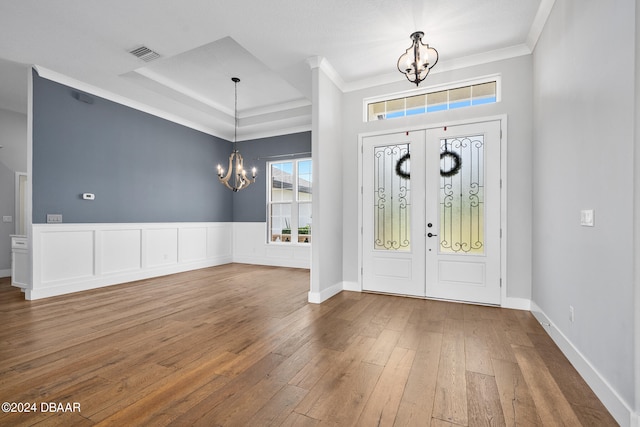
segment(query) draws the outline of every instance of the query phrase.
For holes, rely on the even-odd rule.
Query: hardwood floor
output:
[[[529,312],[344,291],[321,305],[308,304],[309,274],[307,270],[232,264],[37,301],[25,301],[19,289],[11,287],[7,278],[0,281],[0,402],[17,402],[13,409],[23,409],[24,403],[35,403],[32,413],[0,413],[0,425],[229,426],[384,426],[579,425],[604,426],[617,424]]]

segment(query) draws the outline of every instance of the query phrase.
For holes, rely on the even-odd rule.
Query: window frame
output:
[[[501,74],[493,74],[470,79],[462,80],[450,83],[426,87],[422,88],[365,98],[363,100],[363,123],[373,122],[379,120],[369,120],[369,105],[387,101],[392,101],[401,99],[405,100],[416,96],[432,94],[439,92],[450,91],[471,86],[481,85],[487,83],[495,82],[496,86],[496,100],[490,104],[501,102]],[[447,111],[451,108],[445,108],[435,111],[427,111],[417,114],[406,114],[396,117],[386,117],[381,120],[388,120],[401,117],[409,117],[415,115],[429,114],[433,112],[442,111]],[[484,105],[487,103],[471,104],[469,106]]]
[[[299,227],[300,229],[299,220],[300,205],[312,205],[313,201],[313,182],[311,182],[311,200],[307,200],[301,201],[299,197],[299,164],[302,162],[310,162],[311,166],[311,173],[313,169],[312,157],[300,157],[287,160],[275,160],[266,162],[267,175],[267,196],[266,201],[267,233],[266,238],[267,244],[280,245],[298,245],[305,246],[310,245],[312,240],[308,242],[299,242]],[[272,195],[273,186],[272,183],[272,165],[277,164],[283,164],[286,163],[292,163],[292,197],[290,201],[272,201]],[[290,216],[291,241],[272,241],[273,234],[272,229],[272,220],[271,209],[272,205],[291,205]],[[307,237],[311,238],[313,234],[309,233]]]

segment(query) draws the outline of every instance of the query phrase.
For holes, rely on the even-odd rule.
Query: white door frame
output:
[[[492,121],[499,121],[501,131],[500,154],[500,174],[501,178],[500,199],[500,226],[502,233],[500,249],[501,301],[501,307],[521,308],[517,298],[512,300],[507,297],[508,282],[507,277],[508,230],[507,223],[507,157],[508,137],[507,114],[483,117],[422,125],[416,125],[408,127],[396,127],[385,130],[358,134],[358,227],[360,231],[358,242],[358,291],[363,291],[363,214],[363,190],[362,173],[363,139],[367,137],[411,131],[427,130],[450,126],[464,125]]]

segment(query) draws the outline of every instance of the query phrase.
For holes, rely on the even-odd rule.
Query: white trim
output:
[[[368,106],[371,104],[403,98],[443,91],[448,91],[469,86],[479,85],[485,83],[496,82],[496,103],[501,102],[501,73],[494,74],[461,80],[409,90],[365,98],[363,98],[363,122],[368,122]],[[430,114],[426,112],[421,114]]]
[[[513,309],[529,311],[531,310],[531,302],[529,299],[519,298],[505,297],[502,301],[501,307],[508,309]]]
[[[319,304],[327,300],[337,294],[343,291],[343,283],[337,283],[328,288],[325,289],[320,292],[308,292],[308,302],[311,303]]]
[[[508,297],[502,300],[501,308],[510,309],[522,310],[527,311],[531,311],[531,300],[523,298],[516,298]],[[345,291],[358,292],[362,292],[362,288],[359,282],[355,281],[344,281],[342,285],[342,290]],[[424,298],[428,300],[431,298]]]
[[[193,122],[174,114],[148,105],[78,80],[37,65],[32,66],[40,77],[50,80],[134,109],[144,112],[171,122],[227,140],[231,140],[232,135],[226,133],[219,128],[214,128]],[[301,117],[286,117],[279,120],[277,128],[270,128],[263,123],[255,124],[247,127],[241,126],[238,141],[243,141],[302,132],[311,130],[310,118],[305,115]],[[240,116],[240,122],[269,113],[285,112],[297,108],[311,106],[305,98],[272,106],[258,108],[244,113]],[[220,112],[230,123],[234,116],[228,114],[228,110],[223,108],[216,108],[220,105],[202,99],[198,96],[181,91],[170,85],[163,85],[208,107]],[[145,78],[150,78],[146,72],[134,71]],[[220,118],[222,124],[229,129],[233,126]],[[246,130],[252,127],[257,129],[253,131]],[[273,119],[267,122],[272,125]]]
[[[231,259],[225,258],[219,258],[206,261],[193,263],[176,265],[168,267],[146,269],[142,271],[131,273],[112,275],[107,278],[86,279],[70,283],[61,283],[54,287],[50,287],[43,289],[25,289],[25,298],[28,300],[33,300],[93,289],[120,284],[183,272],[231,263]]]
[[[271,245],[280,243],[271,241],[272,231],[271,217],[269,213],[273,205],[290,205],[290,215],[291,243],[297,244],[299,236],[298,231],[300,227],[299,220],[300,205],[312,205],[313,201],[313,191],[310,201],[300,201],[299,198],[299,166],[301,162],[312,162],[312,157],[296,157],[294,158],[285,158],[266,161],[265,165],[267,178],[265,181],[268,183],[273,183],[272,170],[272,165],[276,164],[291,163],[292,167],[291,180],[292,178],[292,197],[290,201],[272,201],[272,193],[273,189],[271,184],[267,185],[266,208],[266,217],[267,222],[266,237],[267,244]]]
[[[635,385],[634,383],[635,407],[635,413],[632,417],[632,426],[636,427],[640,427],[640,71],[640,56],[637,51],[640,46],[640,3],[636,0],[635,9],[635,47],[636,49],[635,60],[635,124],[634,128],[635,140],[634,148],[633,189],[634,208],[633,213],[633,266],[634,300],[633,305],[634,316],[633,335],[635,344],[634,349],[635,356],[634,361]]]
[[[234,120],[235,112],[234,110],[214,101],[187,87],[147,67],[142,67],[132,71],[160,85],[168,88],[200,103],[216,110],[224,114],[232,121]]]
[[[472,55],[443,62],[443,64],[438,64],[438,67],[434,67],[434,71],[437,73],[452,71],[460,69],[468,68],[488,63],[506,60],[522,56],[530,55],[532,52],[524,43],[516,45]]]
[[[33,89],[33,72],[36,67],[28,67],[27,71],[27,180],[26,184],[25,217],[25,230],[27,238],[27,246],[29,249],[27,253],[27,276],[25,281],[29,284],[32,284],[33,256],[32,243],[33,239],[32,222],[33,216],[32,212],[33,176]]]
[[[319,68],[323,71],[326,76],[337,86],[340,91],[344,93],[347,85],[342,78],[338,72],[333,67],[325,57],[319,56],[314,56],[306,59],[306,61],[310,69]]]
[[[364,98],[363,99],[363,105],[365,108],[368,104],[405,97],[409,97],[424,94],[460,88],[463,87],[487,83],[494,81],[501,83],[501,74],[499,73],[481,76],[434,85],[391,93]],[[498,99],[501,95],[501,91],[499,89],[500,84],[497,84],[497,95]]]
[[[0,278],[9,277],[13,276],[12,275],[12,273],[11,269],[4,269],[0,270]]]
[[[357,281],[344,281],[343,284],[343,290],[345,291],[362,292],[362,289],[360,285]]]
[[[306,107],[311,107],[311,103],[308,99],[302,98],[296,100],[288,101],[277,104],[272,104],[253,108],[244,110],[242,113],[239,113],[239,118],[241,122],[244,119],[254,117],[296,109]]]
[[[33,261],[31,283],[25,290],[26,299],[36,299],[96,288],[229,263],[232,259],[233,230],[229,223],[127,223],[123,224],[33,224],[32,229],[32,243],[30,252]]]
[[[553,7],[555,3],[555,0],[542,0],[539,7],[535,17],[531,26],[525,42],[530,51],[533,52]]]
[[[533,314],[570,362],[611,414],[616,421],[623,427],[634,426],[638,426],[638,416],[632,409],[613,388],[608,382],[589,361],[548,317],[536,303],[531,301],[531,312]]]
[[[358,228],[361,232],[358,241],[358,287],[350,285],[351,289],[361,291],[362,287],[363,244],[362,239],[363,222],[362,187],[362,157],[363,141],[365,137],[422,130],[436,129],[445,126],[452,127],[469,124],[499,121],[502,132],[501,157],[501,176],[502,180],[501,197],[501,217],[500,221],[502,230],[501,254],[500,255],[502,283],[501,298],[501,307],[528,310],[527,299],[507,297],[508,284],[507,277],[507,256],[508,252],[507,243],[507,213],[506,209],[507,201],[507,114],[500,115],[474,118],[470,119],[425,125],[416,125],[405,128],[393,128],[380,131],[367,132],[358,134],[358,189],[358,210],[360,214],[358,220]]]
[[[507,154],[508,150],[508,119],[506,113],[500,120],[500,127],[501,131],[500,140],[500,204],[500,216],[501,238],[500,244],[501,250],[500,258],[501,268],[501,296],[502,306],[505,307],[529,310],[531,301],[518,298],[512,298],[507,296],[508,282],[508,271],[507,267],[508,259],[508,251],[507,246],[509,230],[508,225],[508,214],[507,210],[508,206],[508,158]]]
[[[230,139],[218,131],[218,130],[192,122],[174,114],[158,109],[142,103],[106,90],[61,74],[38,65],[33,65],[33,69],[35,69],[40,77],[65,85],[70,86],[81,91],[86,92],[117,103],[155,116],[205,133],[214,136],[225,139]]]
[[[303,124],[305,125],[293,126],[284,128],[272,129],[267,130],[262,128],[254,132],[248,131],[244,128],[242,135],[238,135],[238,142],[250,141],[258,139],[284,135],[288,135],[305,132],[311,132],[311,124]]]
[[[25,196],[25,212],[20,213],[20,177],[25,176],[28,181],[28,176],[26,172],[17,172],[16,170],[14,177],[14,234],[26,235],[26,188],[25,189],[24,198]],[[24,186],[26,187],[26,181]]]
[[[304,259],[281,259],[270,257],[241,256],[240,256],[234,256],[231,262],[237,263],[268,266],[290,268],[310,269],[310,262]]]
[[[432,70],[429,74],[435,74],[457,70],[484,64],[532,54],[530,49],[523,44],[513,46],[482,53],[452,60],[446,61],[439,61],[437,65]],[[396,71],[383,75],[344,84],[343,93],[367,89],[372,87],[401,82],[407,80],[400,73]]]

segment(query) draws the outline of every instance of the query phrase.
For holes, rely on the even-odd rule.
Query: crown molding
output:
[[[533,52],[524,44],[518,45],[464,57],[451,60],[438,62],[437,66],[433,68],[430,74],[436,74],[470,67],[531,54]],[[343,92],[349,92],[366,89],[377,86],[401,82],[407,80],[398,72],[394,72],[345,84]]]
[[[79,90],[117,103],[155,116],[186,127],[206,133],[213,136],[226,139],[221,133],[216,130],[185,119],[177,115],[168,112],[131,99],[81,81],[75,79],[38,65],[33,64],[32,67],[38,74],[41,77]]]
[[[226,140],[232,140],[231,136],[226,135],[219,129],[213,129],[185,119],[177,115],[150,106],[92,85],[54,71],[38,65],[32,65],[32,69],[36,71],[40,77],[47,79],[102,98],[155,116],[186,127]],[[298,111],[296,116],[277,118],[263,123],[257,122],[251,126],[239,127],[238,141],[243,141],[254,139],[307,131],[311,129],[311,119],[309,114],[302,114]],[[275,114],[282,112],[300,110],[311,105],[307,100],[299,100],[254,110],[239,117],[241,123],[243,119],[258,118],[263,115]],[[271,128],[277,124],[278,128]],[[178,90],[174,86],[172,90]]]
[[[329,78],[343,93],[347,91],[346,89],[347,85],[339,74],[333,67],[326,58],[320,56],[308,57],[306,61],[311,70],[318,68],[322,70]]]
[[[555,0],[541,0],[540,6],[535,16],[525,43],[531,52],[533,52],[550,14],[553,7],[555,3]]]

